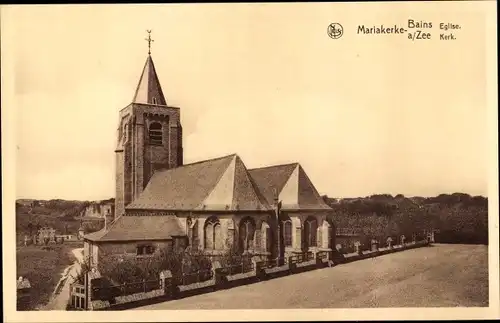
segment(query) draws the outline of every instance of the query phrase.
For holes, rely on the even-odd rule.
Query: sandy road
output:
[[[420,248],[328,268],[308,272],[197,296],[136,308],[141,310],[160,309],[243,309],[310,308],[356,308],[379,307],[443,307],[466,306],[488,306],[488,246],[476,245],[438,245],[430,247]]]

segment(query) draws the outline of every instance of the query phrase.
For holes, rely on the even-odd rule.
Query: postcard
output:
[[[498,132],[496,3],[492,1],[269,3],[201,3],[138,5],[5,5],[1,6],[2,105],[2,169],[4,314],[7,322],[243,321],[417,319],[499,319],[498,186]]]

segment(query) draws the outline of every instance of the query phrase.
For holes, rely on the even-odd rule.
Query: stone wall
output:
[[[109,301],[101,300],[95,300],[91,302],[90,310],[113,310],[130,308],[147,305],[156,302],[162,302],[178,298],[188,297],[190,296],[233,287],[301,272],[307,270],[313,270],[317,268],[322,268],[334,266],[341,263],[328,260],[324,251],[318,251],[313,254],[313,258],[298,262],[288,260],[286,264],[275,264],[274,266],[267,261],[253,261],[251,269],[240,273],[229,275],[226,268],[222,268],[218,262],[215,262],[212,269],[213,275],[211,279],[206,281],[194,283],[189,285],[176,285],[175,281],[169,271],[163,271],[160,275],[159,289],[147,292],[115,297],[113,305]],[[429,245],[429,241],[425,240],[384,248],[376,248],[376,250],[349,254],[345,256],[345,262],[350,262],[415,248],[423,247]]]
[[[153,290],[114,297],[112,303],[110,300],[100,299],[95,299],[93,290],[95,286],[99,286],[101,275],[97,272],[89,273],[88,286],[87,292],[88,292],[90,300],[88,310],[98,311],[101,310],[121,310],[148,304],[155,301],[173,299],[173,295],[175,294],[171,271],[165,270],[159,274],[158,288]]]
[[[172,168],[182,165],[183,160],[182,139],[182,128],[180,122],[180,110],[175,107],[161,107],[152,105],[135,103],[120,111],[120,123],[117,134],[116,163],[116,197],[115,216],[121,216],[126,206],[136,198],[143,190],[149,181],[154,171],[160,168]],[[154,122],[159,122],[162,126],[162,145],[149,144],[149,126]]]

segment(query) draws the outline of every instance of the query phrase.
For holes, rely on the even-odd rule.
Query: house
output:
[[[87,205],[81,213],[81,218],[102,218],[106,217],[110,218],[114,218],[114,200],[105,200],[103,201],[91,202],[88,206]]]

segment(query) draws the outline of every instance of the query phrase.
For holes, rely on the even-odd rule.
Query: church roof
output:
[[[152,104],[163,105],[167,105],[160,83],[151,55],[148,56],[141,75],[132,103]]]
[[[250,169],[249,173],[252,178],[269,203],[272,203],[277,193],[282,204],[282,209],[287,210],[326,210],[331,209],[319,194],[300,164],[294,162],[293,164],[279,165],[254,169]]]
[[[293,163],[291,164],[277,165],[253,169],[249,169],[249,173],[252,178],[268,202],[269,203],[273,203],[277,193],[279,194],[288,180],[293,171],[297,167],[298,163]]]
[[[170,239],[174,236],[181,236],[185,235],[182,230],[178,220],[174,215],[160,216],[153,215],[149,216],[137,216],[125,215],[118,218],[105,229],[85,235],[84,239],[92,241],[99,241],[103,242],[108,241],[122,241],[126,240],[130,241],[147,240],[163,240]]]
[[[176,168],[156,171],[143,191],[138,198],[126,207],[127,210],[134,209],[179,210],[215,210],[219,211],[228,210],[267,210],[271,208],[266,199],[258,189],[241,159],[236,154],[186,165]]]

